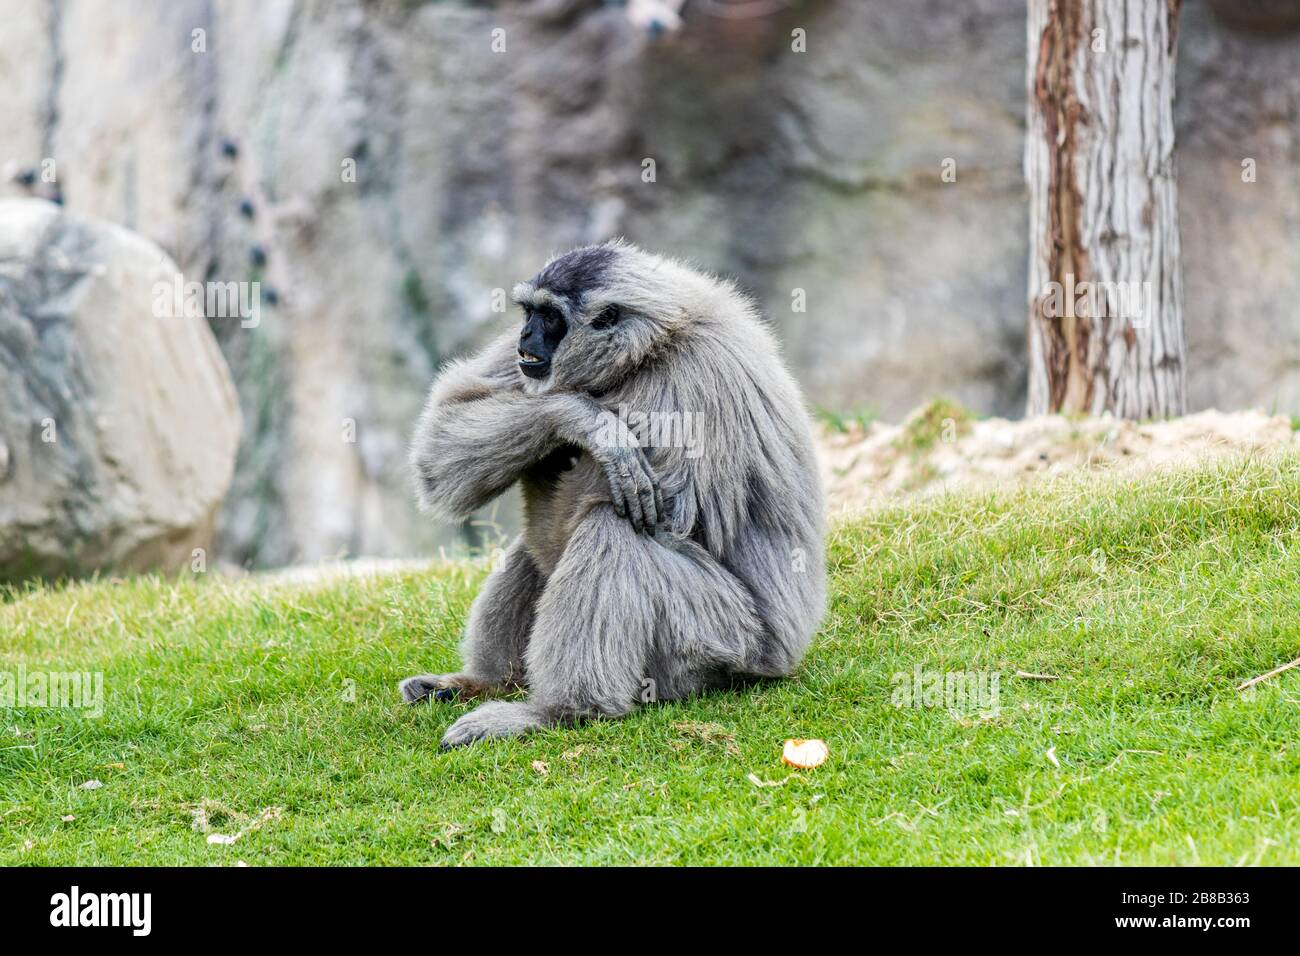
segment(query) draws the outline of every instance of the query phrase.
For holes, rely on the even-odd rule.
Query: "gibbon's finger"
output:
[[[658,486],[658,477],[648,456],[643,449],[636,449],[638,463],[652,488]]]
[[[638,503],[642,518],[641,531],[647,534],[653,534],[655,518],[652,491],[654,477],[643,454],[638,449],[636,459],[633,463],[632,470],[634,478]]]
[[[638,459],[645,481],[641,491],[643,512],[646,518],[646,532],[653,535],[663,515],[662,500],[658,477],[655,471],[643,449],[638,449]]]
[[[621,475],[624,479],[624,493],[630,519],[634,528],[638,533],[643,530],[645,519],[641,501],[639,484],[634,470],[629,468]]]
[[[638,486],[641,507],[645,525],[644,529],[647,534],[653,535],[658,524],[659,516],[656,506],[656,492],[658,485],[652,471],[647,468],[639,477]]]
[[[628,517],[628,513],[621,482],[612,463],[606,463],[604,467],[611,492],[611,502],[617,515],[624,518]]]

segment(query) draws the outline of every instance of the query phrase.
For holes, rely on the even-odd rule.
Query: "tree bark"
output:
[[[1025,170],[1030,196],[1029,323],[1029,413],[1111,414],[1132,419],[1167,417],[1184,413],[1184,345],[1174,151],[1173,105],[1176,27],[1180,0],[1028,0],[1028,105]]]

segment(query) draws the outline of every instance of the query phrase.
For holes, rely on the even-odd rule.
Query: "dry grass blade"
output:
[[[1300,666],[1300,658],[1297,659],[1273,669],[1265,673],[1243,682],[1236,689],[1239,691],[1245,690],[1257,684],[1293,668]]]

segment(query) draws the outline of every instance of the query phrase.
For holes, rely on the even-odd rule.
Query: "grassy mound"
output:
[[[0,673],[103,672],[103,716],[52,707],[0,710],[0,864],[875,863],[1300,863],[1300,667],[1240,692],[1236,685],[1300,655],[1300,455],[1117,483],[1083,475],[1001,496],[943,498],[881,512],[835,528],[831,541],[832,609],[802,671],[791,681],[646,708],[631,717],[440,754],[437,738],[466,705],[401,706],[394,683],[414,671],[455,669],[455,642],[485,567],[470,563],[427,572],[299,587],[232,580],[102,582],[8,594],[0,608]],[[818,770],[792,772],[778,759],[784,737],[823,737],[832,755]],[[950,675],[975,675],[983,697],[943,692]],[[917,679],[940,690],[895,707]]]

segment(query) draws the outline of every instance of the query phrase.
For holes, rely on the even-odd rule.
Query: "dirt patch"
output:
[[[838,430],[824,425],[818,434],[818,453],[831,514],[877,506],[909,495],[927,495],[952,490],[985,490],[1008,487],[1081,468],[1135,473],[1161,468],[1191,465],[1208,458],[1288,447],[1298,444],[1290,417],[1253,411],[1227,413],[1211,410],[1168,421],[1142,424],[1110,418],[1070,418],[1057,415],[1032,417],[1017,421],[995,418],[976,420],[956,406],[935,402],[917,411],[900,425],[850,423]]]

